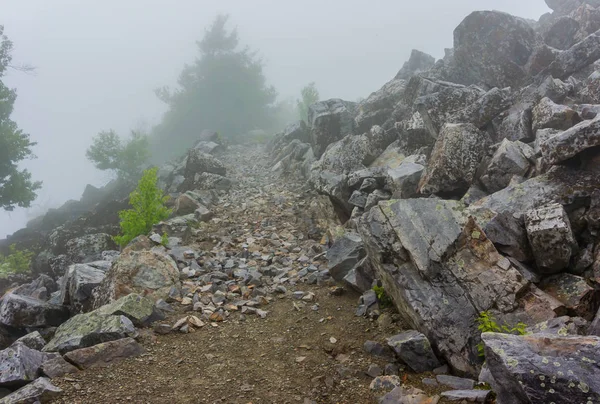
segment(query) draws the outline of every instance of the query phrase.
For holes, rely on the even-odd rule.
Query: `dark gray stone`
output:
[[[47,357],[47,355],[39,351],[30,348],[19,342],[4,350],[0,351],[0,387],[19,387],[28,383],[36,379],[40,374],[40,367]]]
[[[367,353],[373,356],[381,358],[387,360],[392,361],[395,359],[394,352],[387,346],[382,344],[375,341],[366,341],[363,346],[363,350]]]
[[[47,360],[42,364],[41,369],[43,374],[51,379],[61,377],[67,374],[70,374],[78,372],[78,369],[70,363],[65,360],[62,356],[58,355],[55,357]]]
[[[450,387],[456,390],[472,390],[475,385],[475,381],[471,379],[462,378],[448,375],[437,375],[436,380],[442,385]]]
[[[440,366],[439,362],[433,351],[429,341],[426,336],[416,331],[407,331],[387,339],[388,344],[395,352],[400,360],[414,371],[420,373],[430,371]]]
[[[46,342],[42,336],[37,330],[33,332],[28,334],[20,338],[15,341],[15,345],[18,344],[22,344],[31,349],[40,351],[46,344]]]
[[[3,296],[0,302],[0,323],[9,326],[17,328],[58,326],[69,318],[68,308],[61,306],[55,305],[33,298],[19,295],[9,292]]]
[[[15,404],[38,403],[49,403],[61,395],[62,390],[51,383],[49,379],[42,377],[23,387],[0,400],[0,404]]]
[[[318,102],[310,106],[308,115],[309,125],[311,128],[311,143],[315,157],[320,158],[327,146],[341,139],[345,136],[354,133],[354,120],[356,104],[338,99],[329,100]]]

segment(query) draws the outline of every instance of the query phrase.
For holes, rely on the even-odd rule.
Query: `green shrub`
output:
[[[149,233],[153,225],[169,217],[172,211],[165,206],[168,198],[157,185],[157,168],[145,170],[136,188],[130,195],[130,203],[132,209],[119,212],[121,232],[121,235],[114,237],[115,242],[122,247],[126,245],[137,236]]]
[[[377,297],[378,301],[382,308],[385,308],[390,307],[393,305],[393,301],[391,299],[387,294],[384,289],[385,288],[375,285],[377,286],[373,286],[373,290],[374,290]]]
[[[161,238],[161,246],[162,244],[165,248],[168,247],[169,239],[169,238],[167,234],[168,233],[163,233],[162,237]]]
[[[516,326],[512,327],[508,326],[506,323],[503,325],[499,325],[493,315],[488,311],[484,311],[479,314],[477,319],[478,329],[481,333],[490,332],[511,334],[520,335],[525,335],[527,334],[525,330],[527,326],[525,323],[519,322]],[[483,342],[480,342],[477,347],[480,356],[483,357],[484,355],[484,346]]]
[[[30,266],[33,253],[28,250],[17,250],[14,244],[9,247],[10,253],[6,256],[0,255],[0,278],[5,278],[10,275],[28,273],[30,270]]]

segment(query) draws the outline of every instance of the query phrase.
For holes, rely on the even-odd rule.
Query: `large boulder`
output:
[[[442,129],[433,149],[426,171],[422,177],[419,186],[420,192],[425,194],[448,193],[465,193],[472,183],[478,166],[488,142],[487,135],[471,124],[446,124]]]
[[[366,259],[366,252],[364,248],[364,244],[357,233],[348,232],[336,240],[332,246],[327,252],[328,268],[330,274],[336,281],[341,282],[355,289],[361,293],[371,288],[374,277],[372,270]]]
[[[92,293],[97,286],[103,281],[106,275],[106,270],[101,267],[84,264],[74,264],[69,267],[62,278],[59,298],[62,305],[69,306],[75,312],[88,310],[92,305]]]
[[[113,341],[105,342],[91,347],[78,349],[65,354],[65,358],[80,369],[85,369],[97,367],[105,367],[131,357],[135,357],[141,355],[145,352],[144,348],[132,338],[124,338]]]
[[[36,403],[48,403],[60,396],[62,392],[61,389],[51,383],[49,379],[44,377],[40,377],[31,383],[25,386],[3,398],[0,399],[0,404],[13,404]]]
[[[37,350],[32,349],[21,343],[16,343],[8,348],[0,351],[0,387],[19,387],[28,383],[36,379],[40,374],[40,368],[42,364],[47,358],[48,355]]]
[[[197,174],[205,172],[226,176],[226,169],[220,161],[213,156],[196,149],[191,149],[188,153],[184,173],[184,178],[193,178]]]
[[[52,304],[35,298],[19,295],[12,292],[7,292],[2,298],[0,302],[0,323],[14,328],[47,327],[58,326],[68,319],[69,313],[67,307]]]
[[[547,97],[544,97],[533,110],[533,131],[535,132],[540,129],[546,129],[548,128],[561,130],[565,130],[570,128],[581,121],[576,111],[566,106],[557,104],[555,103]]]
[[[454,31],[454,58],[458,70],[462,72],[467,84],[479,84],[491,87],[516,87],[523,83],[527,75],[524,69],[536,45],[536,34],[532,27],[523,19],[499,11],[477,11],[466,17]]]
[[[556,49],[563,50],[567,50],[574,44],[577,42],[577,35],[581,27],[578,21],[568,16],[562,16],[555,20],[545,33],[544,38],[545,43]]]
[[[356,133],[361,134],[370,130],[373,125],[383,125],[389,119],[393,112],[396,104],[402,99],[406,85],[406,81],[401,79],[395,79],[385,84],[380,90],[373,93],[358,105],[358,113],[355,119],[356,125]]]
[[[126,317],[122,315],[111,315],[103,314],[97,311],[94,311],[89,313],[79,314],[73,317],[58,327],[53,338],[43,349],[44,352],[58,352],[62,354],[78,349],[92,346],[101,343],[129,337],[137,337],[137,332],[132,322]]]
[[[505,138],[498,148],[490,161],[484,174],[480,179],[481,183],[484,185],[488,192],[496,192],[508,186],[513,176],[525,177],[531,168],[534,152],[532,148],[526,144],[519,141],[511,141]]]
[[[105,233],[99,233],[97,234],[90,234],[69,240],[66,244],[66,254],[72,263],[86,263],[101,260],[103,251],[116,250],[117,246],[110,235]]]
[[[154,303],[151,299],[135,294],[130,294],[115,301],[96,310],[97,313],[107,315],[122,315],[128,318],[136,326],[141,327],[150,325],[154,321],[163,319],[164,315],[156,308]]]
[[[354,120],[356,107],[355,103],[344,101],[340,99],[332,99],[312,104],[309,108],[308,118],[311,129],[311,144],[316,158],[320,158],[325,151],[328,145],[337,141],[347,135],[354,133]]]
[[[556,78],[565,79],[574,73],[576,73],[597,61],[600,57],[600,32],[594,32],[581,41],[572,46],[567,50],[563,51],[557,55],[555,60],[545,69],[539,75],[551,75]]]
[[[485,357],[490,376],[482,380],[490,383],[497,396],[497,404],[530,403],[588,403],[600,400],[600,348],[600,338],[591,336],[556,336],[544,334],[524,336],[492,333],[484,333],[482,337],[485,347]]]
[[[414,75],[423,72],[425,72],[433,67],[435,63],[435,58],[428,54],[415,49],[413,49],[410,56],[409,60],[405,63],[397,74],[395,79],[402,79],[406,80],[411,78]]]
[[[364,241],[368,256],[387,292],[392,297],[401,316],[408,326],[426,335],[431,343],[456,371],[474,375],[477,371],[478,356],[476,347],[479,337],[476,322],[477,315],[482,311],[493,309],[498,311],[499,318],[504,318],[518,309],[518,298],[526,289],[528,283],[514,266],[497,252],[493,245],[473,220],[468,220],[459,202],[427,199],[404,200],[381,202],[362,217],[359,223],[359,231]]]
[[[175,262],[168,256],[156,251],[131,251],[126,249],[114,263],[105,278],[95,292],[95,298],[94,307],[99,307],[132,293],[137,293],[144,296],[149,295],[156,299],[167,297],[172,286],[180,288],[179,271]]]
[[[414,330],[410,330],[394,336],[387,339],[387,343],[394,351],[400,360],[415,372],[420,373],[431,371],[441,366],[433,351],[429,341],[426,336]]]
[[[600,146],[600,115],[594,119],[582,122],[565,131],[549,137],[541,142],[540,146],[544,162],[548,165],[556,164],[569,159],[590,148]]]

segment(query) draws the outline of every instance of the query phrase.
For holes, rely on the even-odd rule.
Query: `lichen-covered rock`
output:
[[[133,293],[137,293],[144,296],[148,295],[155,299],[167,297],[172,286],[180,287],[179,270],[173,259],[166,255],[153,251],[131,251],[125,250],[115,262],[100,285],[95,292],[94,307],[99,307]]]
[[[111,315],[121,315],[125,316],[132,321],[135,326],[141,327],[150,325],[152,322],[163,319],[164,317],[161,312],[157,310],[154,303],[151,299],[133,293],[97,309],[96,312],[100,314]]]
[[[464,193],[472,183],[478,166],[488,141],[487,135],[479,130],[471,124],[446,124],[442,129],[432,152],[427,168],[421,179],[419,186],[420,192],[424,194],[457,192],[455,193]]]
[[[347,232],[342,237],[338,238],[327,252],[328,268],[330,274],[336,281],[345,283],[360,292],[363,292],[369,289],[374,277],[371,267],[365,262],[366,252],[361,238],[357,233]]]
[[[31,349],[40,351],[47,343],[38,331],[33,332],[28,334],[16,340],[14,344],[22,344]]]
[[[593,319],[597,309],[600,305],[600,295],[595,289],[588,285],[585,279],[575,275],[566,273],[557,275],[544,279],[540,286],[542,290],[555,298],[565,305],[568,311],[574,315],[581,317],[589,321]]]
[[[61,395],[62,391],[61,389],[53,385],[48,378],[40,377],[31,383],[8,395],[0,400],[0,404],[15,404],[38,403],[48,403]]]
[[[74,312],[78,312],[88,310],[93,305],[92,293],[100,284],[104,279],[106,275],[106,271],[86,264],[74,264],[69,267],[62,278],[59,298],[62,305],[69,306]]]
[[[56,305],[30,297],[18,295],[10,291],[4,295],[0,301],[0,323],[9,326],[17,328],[42,327],[58,326],[68,319],[69,315],[67,307]]]
[[[40,368],[43,362],[47,359],[47,355],[37,350],[32,349],[21,343],[16,343],[8,348],[0,351],[0,387],[19,387],[28,383],[36,379],[40,374]]]
[[[527,333],[540,334],[547,334],[559,336],[576,335],[587,335],[590,322],[580,317],[561,316],[553,319],[551,319],[527,328]]]
[[[311,144],[316,158],[320,158],[325,151],[327,146],[343,138],[343,137],[354,133],[354,120],[356,107],[355,103],[344,101],[340,99],[333,99],[325,101],[317,102],[309,107],[308,119],[311,130]]]
[[[102,260],[102,251],[114,250],[118,247],[110,235],[105,233],[99,233],[86,235],[70,240],[66,243],[66,251],[70,261],[74,263],[84,263]]]
[[[56,357],[47,360],[42,364],[41,369],[43,374],[51,379],[61,377],[67,374],[70,374],[78,372],[77,368],[68,362],[61,356],[57,355]]]
[[[566,130],[572,127],[581,121],[576,111],[566,106],[557,104],[545,96],[537,105],[533,110],[533,130],[534,132],[540,129],[551,128],[553,129]]]
[[[496,130],[498,140],[506,139],[513,141],[522,141],[526,142],[533,139],[532,122],[532,112],[531,108],[519,108],[510,112],[502,121]]]
[[[198,149],[191,149],[188,153],[184,174],[186,180],[191,178],[193,179],[196,174],[205,173],[209,173],[224,176],[226,175],[226,169],[222,163],[212,155],[205,153]]]
[[[73,317],[63,324],[57,329],[53,338],[43,349],[44,352],[58,352],[62,354],[73,350],[92,346],[100,343],[128,337],[136,337],[137,333],[133,324],[128,318],[122,315],[107,315],[94,311],[89,313],[79,314]]]
[[[513,175],[526,176],[532,166],[531,162],[533,159],[534,153],[532,148],[526,144],[519,141],[514,142],[504,139],[496,151],[489,164],[484,175],[480,179],[481,183],[484,185],[488,192],[496,192],[508,186]]]
[[[564,79],[590,65],[600,58],[600,33],[595,32],[585,38],[568,49],[556,55],[556,59],[544,70],[539,75],[551,75],[556,78]]]
[[[193,214],[195,210],[202,206],[200,202],[199,202],[194,198],[186,192],[178,196],[175,201],[175,205],[173,209],[173,216],[181,216],[191,214]]]
[[[531,26],[523,19],[499,11],[477,11],[466,17],[454,31],[454,57],[458,71],[463,72],[463,76],[469,79],[469,83],[481,84],[493,88],[515,87],[522,83],[526,76],[524,69],[536,45],[536,34]]]
[[[600,361],[599,353],[600,341],[599,337],[537,335],[523,336],[492,333],[484,333],[482,337],[485,347],[486,364],[493,379],[492,387],[497,396],[497,404],[530,403],[557,403],[594,402],[600,400],[600,369],[597,365]]]
[[[420,164],[404,161],[396,168],[392,168],[387,171],[386,187],[392,192],[392,199],[407,199],[416,197],[418,193],[418,187],[421,177],[425,170],[424,166]]]
[[[144,353],[145,349],[132,338],[124,338],[118,340],[101,343],[91,347],[78,349],[65,354],[65,358],[80,369],[85,369],[97,367],[105,367],[131,357],[135,357]]]
[[[387,343],[394,351],[400,360],[415,372],[420,373],[431,371],[441,365],[433,351],[430,343],[426,336],[414,330],[410,330],[391,337],[387,339]]]
[[[222,175],[206,172],[205,172],[195,174],[191,182],[191,185],[185,185],[190,183],[188,182],[184,183],[178,188],[181,190],[186,190],[190,189],[199,190],[228,190],[233,186],[233,181],[226,177]]]
[[[370,130],[373,125],[383,125],[389,119],[393,112],[395,106],[403,97],[406,81],[399,79],[394,79],[387,83],[379,90],[373,93],[358,105],[358,113],[355,119],[356,129],[356,133],[361,134]]]
[[[568,267],[571,258],[577,245],[573,235],[569,219],[562,205],[556,203],[528,211],[525,216],[525,222],[529,241],[531,245],[536,260],[538,272],[544,274],[551,274],[559,272]]]
[[[568,16],[562,16],[557,19],[547,30],[544,36],[545,43],[552,47],[560,50],[564,50],[568,49],[577,42],[577,35],[581,27],[579,23],[574,19]]]
[[[592,120],[584,121],[576,125],[565,131],[549,137],[540,143],[543,159],[546,164],[551,165],[570,159],[585,150],[593,147],[600,146],[600,116]]]

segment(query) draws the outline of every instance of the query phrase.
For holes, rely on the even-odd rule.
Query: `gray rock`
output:
[[[478,166],[488,141],[487,136],[471,124],[446,124],[442,130],[432,152],[426,171],[421,178],[419,186],[420,192],[425,194],[455,192],[465,192],[472,183]]]
[[[424,171],[425,171],[425,167],[420,164],[403,161],[397,168],[392,168],[387,171],[388,177],[386,183],[387,188],[392,192],[392,199],[405,199],[417,197],[419,182]]]
[[[491,395],[492,391],[488,390],[455,390],[451,391],[442,392],[440,395],[450,401],[472,402],[479,403],[486,403]]]
[[[367,375],[373,378],[383,375],[383,371],[381,367],[379,365],[375,364],[370,364],[368,369],[366,372]]]
[[[8,292],[4,295],[0,301],[0,323],[9,326],[17,328],[58,326],[68,319],[69,315],[67,307],[51,304],[37,299]]]
[[[19,387],[28,383],[36,379],[40,374],[40,367],[46,359],[47,355],[39,351],[30,348],[19,342],[4,350],[0,351],[0,387]]]
[[[532,112],[531,108],[518,108],[509,113],[502,121],[496,130],[499,140],[506,139],[513,141],[522,141],[526,142],[531,140],[534,138],[532,130]]]
[[[101,343],[91,347],[74,350],[65,354],[65,358],[80,369],[85,369],[97,367],[104,367],[131,357],[139,356],[145,352],[144,348],[140,345],[132,338],[125,338],[117,340]]]
[[[564,269],[569,265],[571,257],[576,247],[576,242],[573,235],[568,217],[562,205],[558,204],[551,204],[544,207],[530,210],[525,214],[525,222],[529,241],[531,245],[536,260],[538,272],[544,274],[550,274],[559,272]]]
[[[198,149],[191,149],[188,153],[184,173],[185,180],[193,179],[196,174],[207,173],[225,176],[226,174],[226,169],[220,161],[213,156],[203,152]]]
[[[413,387],[397,386],[390,392],[379,399],[378,404],[436,404],[439,400],[439,396],[430,397],[423,391]]]
[[[481,336],[485,345],[485,355],[488,368],[494,380],[498,381],[494,387],[498,404],[508,404],[524,402],[539,403],[557,402],[556,403],[586,402],[600,399],[600,370],[596,365],[600,360],[599,354],[600,338],[594,337],[567,336],[563,337],[547,335],[514,336],[506,334],[485,333]]]
[[[114,302],[107,305],[103,306],[96,310],[97,314],[110,315],[122,315],[128,318],[135,326],[140,327],[149,326],[152,322],[164,319],[165,317],[156,307],[151,299],[137,294],[131,294],[121,298]]]
[[[462,378],[448,375],[439,375],[435,377],[439,383],[445,386],[450,387],[456,390],[472,390],[475,385],[475,381],[471,379]]]
[[[587,335],[587,333],[590,323],[581,317],[576,317],[562,316],[552,319],[551,319],[527,328],[527,332],[534,334],[547,334],[560,336],[575,335]]]
[[[226,191],[230,189],[234,184],[232,180],[222,175],[212,173],[208,172],[203,172],[195,175],[191,180],[185,180],[192,185],[186,185],[186,182],[178,188],[186,190],[187,187],[192,188],[195,190],[217,190]]]
[[[491,88],[496,87],[502,88],[511,86],[515,87],[522,83],[526,77],[524,69],[536,45],[536,34],[529,24],[523,19],[499,11],[479,11],[468,15],[454,31],[454,58],[457,70],[461,72],[466,82],[486,85]]]
[[[87,310],[93,305],[92,297],[92,293],[95,288],[99,286],[106,276],[106,271],[86,264],[74,264],[69,267],[62,278],[60,290],[60,301],[62,305],[70,306],[74,312],[79,312]]]
[[[398,78],[396,78],[387,83],[379,90],[373,93],[358,105],[358,113],[355,119],[356,133],[361,134],[370,130],[373,125],[383,125],[389,119],[393,112],[395,106],[403,97],[406,81]]]
[[[600,116],[592,120],[582,122],[565,131],[550,137],[541,142],[540,146],[545,164],[552,165],[564,161],[573,157],[585,150],[593,147],[600,146]]]
[[[46,403],[50,402],[61,395],[62,390],[51,383],[49,379],[42,377],[23,387],[0,400],[0,404],[15,404],[38,403]]]
[[[384,370],[384,374],[387,375],[398,375],[400,370],[398,366],[394,363],[389,363],[385,365]]]
[[[395,352],[399,359],[414,371],[420,373],[430,371],[440,366],[440,364],[431,347],[429,341],[426,336],[416,331],[410,330],[388,338],[387,343]]]
[[[519,141],[513,142],[504,138],[487,167],[485,174],[479,179],[486,188],[491,193],[499,191],[509,185],[511,179],[514,175],[525,176],[530,170],[534,152],[531,147]]]
[[[63,354],[73,350],[92,346],[100,343],[128,337],[136,337],[137,333],[133,324],[126,316],[120,316],[104,315],[96,312],[76,315],[63,324],[57,329],[53,338],[44,348],[43,351],[48,352],[53,352],[57,351]]]
[[[366,203],[364,208],[366,212],[367,211],[378,204],[381,201],[383,201],[391,199],[392,195],[388,192],[381,190],[376,190],[372,192],[372,193],[368,195]]]
[[[363,350],[367,353],[373,356],[381,358],[387,360],[392,361],[395,359],[394,352],[387,346],[379,343],[375,341],[366,341],[363,346]]]
[[[210,141],[199,141],[194,147],[194,149],[200,150],[201,152],[209,154],[214,154],[224,150],[224,147],[217,143]]]
[[[214,213],[209,210],[209,209],[205,207],[200,205],[194,212],[194,215],[196,219],[200,222],[207,222],[213,218],[214,217]]]
[[[553,24],[548,28],[544,36],[545,43],[554,48],[561,50],[567,50],[574,44],[577,42],[577,35],[581,25],[574,19],[567,16],[562,16],[555,20]]]
[[[398,376],[394,375],[395,376],[379,376],[373,379],[370,385],[370,390],[375,392],[384,391],[388,391],[392,390],[396,387],[401,385],[401,381]]]
[[[336,281],[341,282],[348,273],[360,263],[366,255],[363,242],[360,236],[357,233],[349,232],[337,239],[332,246],[327,252],[326,256],[328,261],[328,269],[330,274]]]
[[[38,331],[33,332],[28,334],[20,338],[15,341],[15,345],[18,344],[22,344],[27,347],[31,349],[39,351],[46,345],[46,341],[44,339]]]
[[[338,99],[332,99],[325,101],[317,102],[309,107],[308,119],[311,130],[311,143],[315,157],[320,158],[327,146],[341,139],[345,136],[354,133],[354,120],[356,104]]]
[[[67,374],[70,374],[78,372],[78,369],[70,363],[65,360],[62,356],[58,355],[55,357],[47,360],[42,364],[41,369],[43,374],[51,379],[61,377]]]
[[[544,279],[540,285],[542,290],[562,303],[569,312],[590,321],[593,319],[598,302],[600,297],[599,292],[590,286],[588,284],[584,278],[570,274],[564,273],[550,277]]]
[[[556,78],[564,79],[597,61],[600,57],[600,33],[594,32],[581,41],[564,51],[557,54],[556,59],[543,71],[539,74],[544,76],[551,75]]]
[[[65,248],[70,262],[77,263],[84,263],[102,260],[102,252],[108,250],[113,250],[117,249],[117,245],[109,234],[101,233],[96,234],[91,234],[72,239],[67,242]]]
[[[354,206],[359,207],[364,209],[366,205],[367,201],[368,194],[364,192],[358,191],[354,191],[350,197],[348,203]]]
[[[191,214],[193,214],[198,208],[202,207],[202,204],[194,198],[188,194],[189,191],[180,195],[179,195],[175,201],[175,205],[173,209],[173,216],[181,216]]]
[[[575,110],[566,106],[557,104],[545,96],[536,106],[532,111],[533,115],[533,130],[534,132],[540,129],[544,129],[548,128],[560,130],[566,130],[581,122],[581,119]]]
[[[428,54],[415,49],[413,49],[410,56],[409,60],[405,63],[397,74],[395,78],[398,79],[408,79],[412,76],[421,72],[425,72],[434,66],[435,62],[435,58]]]

